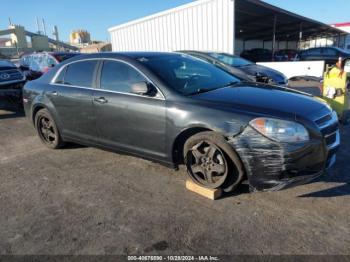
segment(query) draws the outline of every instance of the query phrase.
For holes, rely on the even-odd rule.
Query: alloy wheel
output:
[[[202,141],[197,144],[193,146],[191,150],[188,153],[187,160],[187,166],[189,174],[194,181],[203,186],[211,188],[217,188],[221,186],[225,181],[228,173],[228,168],[225,156],[218,146],[212,143],[206,141]]]
[[[53,144],[55,143],[57,139],[57,135],[54,128],[52,120],[46,116],[42,116],[38,119],[38,124],[39,126],[38,130],[41,137],[44,141],[44,142],[49,144]]]

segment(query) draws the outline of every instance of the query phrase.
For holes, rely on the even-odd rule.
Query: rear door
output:
[[[92,99],[96,76],[98,60],[86,60],[71,63],[64,67],[55,79],[51,86],[51,91],[47,94],[54,106],[61,125],[61,132],[66,136],[90,141],[95,139],[96,135],[95,120],[94,112],[92,106]]]
[[[153,86],[155,92],[151,95],[137,95],[131,92],[132,85],[141,82],[146,82],[151,85],[149,80],[139,71],[134,67],[122,61],[110,60],[105,60],[101,63],[99,88],[94,91],[94,106],[99,137],[102,144],[138,154],[146,154],[152,157],[161,158],[165,157],[165,129],[166,125],[165,112],[165,100],[161,93]]]

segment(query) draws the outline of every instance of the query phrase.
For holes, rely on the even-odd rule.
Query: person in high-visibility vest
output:
[[[327,101],[330,105],[337,113],[341,122],[345,124],[348,124],[350,120],[349,99],[348,84],[348,80],[346,72],[344,72],[344,66],[343,68],[342,58],[339,59],[335,66],[325,72],[324,76],[323,89],[323,99]]]

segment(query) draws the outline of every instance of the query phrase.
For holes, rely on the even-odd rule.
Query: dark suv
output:
[[[38,53],[26,54],[21,57],[20,62],[20,68],[23,72],[28,80],[33,80],[38,78],[48,71],[53,67],[67,59],[72,58],[72,57],[80,54],[81,53],[61,52],[41,52],[43,53]]]
[[[16,66],[16,65],[11,62],[7,60],[0,60],[0,90],[2,90],[1,94],[2,93],[6,92],[6,94],[9,94],[20,95],[22,91],[22,88],[25,82],[25,77],[22,73]]]
[[[326,64],[333,65],[338,61],[339,57],[346,58],[350,58],[350,53],[349,53],[342,49],[335,47],[320,47],[316,48],[311,48],[306,50],[300,51],[298,56],[301,61],[309,61],[324,60]]]
[[[339,143],[338,116],[325,104],[311,97],[280,87],[253,83],[241,82],[232,75],[206,62],[188,55],[173,53],[128,52],[128,53],[103,53],[79,56],[63,62],[35,81],[30,81],[25,85],[23,97],[25,113],[35,127],[42,142],[50,148],[60,148],[68,141],[115,150],[157,161],[172,167],[184,163],[192,180],[200,185],[211,188],[221,188],[225,191],[232,191],[244,178],[248,178],[251,190],[275,190],[309,181],[322,174],[324,170],[334,164]]]

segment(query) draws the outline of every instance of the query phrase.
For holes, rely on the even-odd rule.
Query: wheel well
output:
[[[32,121],[34,125],[35,123],[34,124],[35,121],[35,117],[38,111],[41,111],[39,110],[46,108],[44,106],[40,105],[36,106],[33,110],[32,117]]]
[[[173,161],[175,165],[182,164],[183,164],[183,153],[184,145],[188,138],[198,133],[206,131],[214,131],[207,128],[201,127],[195,127],[184,130],[180,133],[176,138],[173,145],[173,152],[172,150]]]

